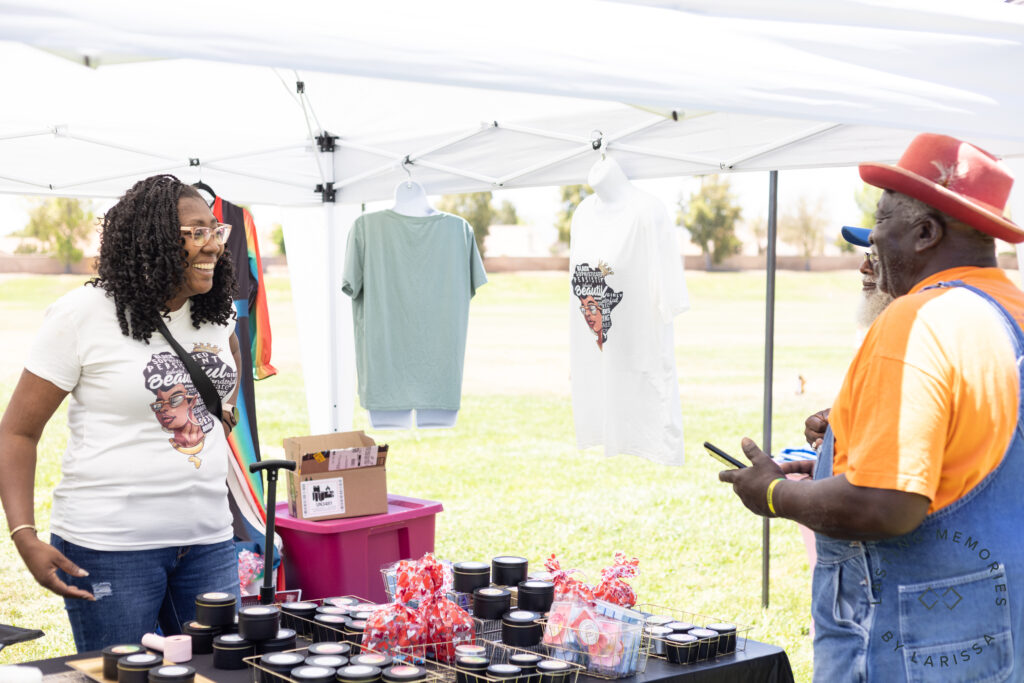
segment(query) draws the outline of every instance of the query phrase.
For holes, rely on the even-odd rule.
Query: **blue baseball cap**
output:
[[[867,228],[862,228],[847,226],[843,226],[841,232],[843,238],[848,242],[857,246],[869,248],[871,244],[869,240],[872,230]]]

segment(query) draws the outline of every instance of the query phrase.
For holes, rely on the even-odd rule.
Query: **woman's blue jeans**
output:
[[[51,534],[51,544],[78,566],[90,573],[84,578],[71,577],[62,571],[57,572],[61,580],[91,592],[97,600],[64,599],[78,652],[96,651],[113,644],[140,642],[143,635],[158,628],[165,636],[182,633],[184,624],[194,619],[196,595],[204,592],[217,591],[240,595],[239,580],[234,542],[230,540],[218,544],[186,546],[137,551],[96,551],[67,542],[55,534]]]

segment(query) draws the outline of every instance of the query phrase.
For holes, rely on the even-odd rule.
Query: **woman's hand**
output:
[[[234,408],[228,408],[226,407],[222,409],[222,422],[225,432],[225,437],[228,437],[233,429],[236,425],[237,421]]]
[[[88,572],[73,563],[53,546],[38,539],[34,533],[21,532],[15,535],[14,540],[18,551],[30,572],[38,583],[49,590],[64,597],[91,600],[96,600],[92,594],[80,588],[66,584],[58,577],[57,570],[62,570],[71,576],[80,577],[88,577]]]

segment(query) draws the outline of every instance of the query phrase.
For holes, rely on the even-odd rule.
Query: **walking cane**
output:
[[[276,508],[276,486],[280,469],[295,471],[297,464],[294,460],[266,460],[250,464],[249,469],[252,474],[266,469],[266,489],[267,493],[265,551],[264,578],[263,584],[260,589],[260,604],[271,604],[275,596],[275,589],[272,578],[275,547],[274,541]]]

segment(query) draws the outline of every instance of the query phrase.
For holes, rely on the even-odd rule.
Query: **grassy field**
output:
[[[754,627],[751,636],[786,648],[799,681],[811,679],[810,575],[803,545],[792,522],[772,522],[771,608],[761,609],[761,525],[716,478],[718,463],[705,456],[700,442],[709,439],[738,455],[741,436],[761,437],[765,273],[689,273],[692,309],[676,319],[676,346],[688,460],[683,467],[669,468],[627,456],[607,458],[597,451],[580,452],[575,448],[568,377],[566,282],[562,273],[498,274],[479,292],[472,305],[462,410],[454,430],[370,432],[378,441],[390,443],[389,489],[405,495],[442,501],[446,511],[437,518],[436,552],[448,560],[485,559],[501,553],[522,554],[538,565],[551,553],[595,579],[617,549],[640,558],[641,575],[632,582],[641,601],[714,615]],[[852,316],[859,292],[856,272],[778,274],[773,448],[801,445],[803,418],[830,404],[858,340]],[[256,385],[264,454],[279,454],[282,438],[309,433],[288,278],[267,278],[278,375]],[[0,622],[43,629],[46,637],[0,652],[0,664],[74,652],[61,600],[35,585],[5,533],[0,538]],[[72,276],[0,276],[0,344],[0,410],[5,409],[46,304],[83,280]],[[50,494],[59,479],[59,462],[66,440],[66,407],[62,408],[44,433],[36,479],[36,519],[45,536],[50,512]],[[368,428],[364,412],[358,410],[356,428]]]

